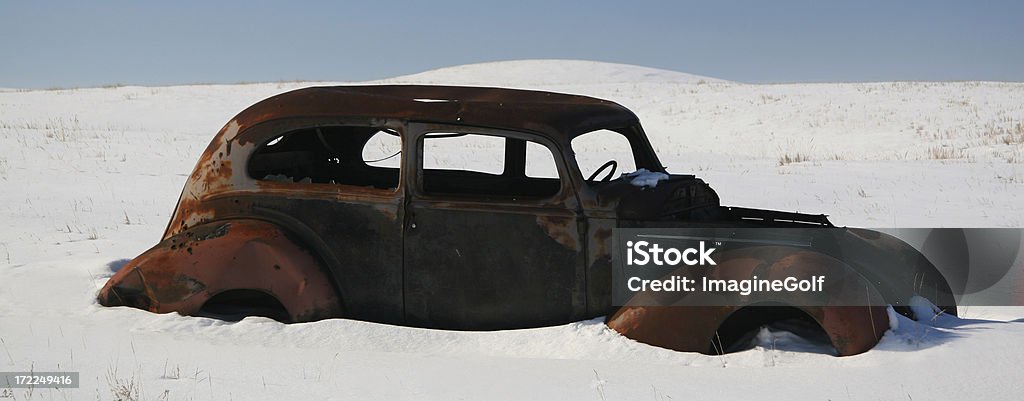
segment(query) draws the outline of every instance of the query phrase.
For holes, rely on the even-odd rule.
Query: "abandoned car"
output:
[[[825,216],[721,206],[717,193],[693,175],[668,175],[634,113],[616,103],[584,96],[500,88],[384,85],[301,88],[260,101],[231,119],[211,141],[188,179],[161,241],[122,267],[101,290],[97,299],[104,306],[129,306],[160,313],[215,314],[241,311],[295,323],[337,317],[419,327],[464,330],[491,330],[547,326],[606,316],[608,326],[635,340],[680,351],[722,352],[743,333],[775,319],[801,317],[818,325],[841,356],[870,350],[889,326],[884,306],[735,305],[672,307],[628,304],[614,307],[611,293],[613,230],[625,227],[722,226],[833,227]],[[759,265],[810,263],[826,258],[834,265],[867,278],[875,292],[903,313],[912,313],[887,282],[939,289],[949,287],[939,272],[910,247],[887,235],[849,228],[847,236],[867,250],[858,258],[806,257],[807,251],[776,246],[774,259],[757,261]],[[637,186],[620,173],[637,171],[666,174],[655,186]],[[951,314],[956,304],[946,295],[929,299]]]

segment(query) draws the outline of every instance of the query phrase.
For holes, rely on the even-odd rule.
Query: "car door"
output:
[[[417,326],[460,329],[502,329],[557,324],[577,320],[586,313],[585,278],[583,267],[585,249],[580,237],[575,196],[571,183],[567,180],[563,161],[552,142],[531,134],[499,130],[435,124],[409,124],[410,139],[406,147],[409,173],[404,242],[404,286],[406,323]],[[527,148],[537,158],[550,160],[549,177],[536,176],[528,171]]]
[[[294,121],[284,120],[268,123],[252,128],[252,140],[259,144],[248,161],[248,174],[259,191],[243,191],[240,199],[246,199],[237,206],[227,205],[224,210],[248,210],[245,215],[273,222],[294,235],[328,266],[343,301],[345,317],[387,323],[401,323],[404,319],[402,296],[402,243],[404,232],[404,192],[400,170],[403,124],[397,121],[371,122],[360,120],[315,119]]]

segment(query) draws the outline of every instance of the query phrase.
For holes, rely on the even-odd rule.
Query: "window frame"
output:
[[[478,126],[409,122],[408,127],[409,139],[406,150],[415,156],[407,158],[405,168],[413,173],[408,175],[409,179],[407,184],[411,194],[418,199],[429,201],[442,201],[513,205],[546,205],[563,204],[565,200],[576,196],[572,175],[568,168],[561,148],[558,144],[544,136],[528,132]],[[556,193],[546,197],[496,195],[492,196],[475,194],[435,193],[426,192],[423,185],[424,171],[424,139],[431,133],[461,133],[517,139],[542,145],[550,151],[555,164],[559,182],[559,189]],[[502,169],[506,172],[510,165],[506,155]]]

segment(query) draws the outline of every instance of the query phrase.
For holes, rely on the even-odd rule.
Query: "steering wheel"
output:
[[[609,181],[614,174],[617,168],[617,162],[614,160],[610,160],[603,164],[588,177],[587,181],[591,182],[595,182],[596,177],[603,171],[611,166],[611,169],[604,178],[599,181],[604,182]]]

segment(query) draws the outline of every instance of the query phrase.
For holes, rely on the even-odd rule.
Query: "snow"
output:
[[[638,170],[630,173],[625,173],[621,176],[625,178],[630,178],[630,184],[639,187],[644,187],[655,188],[660,181],[669,179],[670,178],[668,174],[660,172],[653,172],[642,168]]]
[[[915,320],[920,321],[927,321],[936,317],[942,310],[925,298],[920,296],[914,296],[909,300],[908,304],[914,315]]]
[[[894,332],[899,331],[899,327],[902,315],[899,315],[891,306],[887,306],[887,315],[889,320],[890,330]]]
[[[382,81],[388,83],[440,84],[457,85],[520,87],[536,88],[543,86],[629,84],[638,82],[674,84],[717,83],[724,83],[729,81],[696,75],[666,70],[631,65],[577,60],[515,60],[464,65],[442,68],[421,73],[387,79]]]
[[[755,334],[748,350],[720,356],[673,352],[626,340],[596,320],[535,329],[491,332],[458,332],[405,328],[342,319],[287,325],[256,317],[233,323],[171,314],[159,315],[128,308],[102,308],[94,302],[96,291],[120,266],[158,241],[189,172],[214,133],[236,113],[253,102],[290,89],[324,82],[0,91],[0,290],[0,371],[64,370],[81,371],[82,389],[15,391],[17,399],[111,399],[130,384],[147,400],[316,399],[833,399],[843,400],[1018,399],[1024,358],[1024,307],[960,307],[961,318],[943,315],[915,321],[890,313],[894,327],[871,352],[837,359],[823,346],[792,334],[789,327],[768,327]],[[588,62],[534,60],[462,66],[377,82],[459,83],[534,88],[592,95],[622,103],[637,113],[668,171],[695,174],[711,183],[726,204],[829,214],[836,224],[873,227],[1024,226],[1024,131],[1024,83],[926,82],[750,85],[639,67]]]

